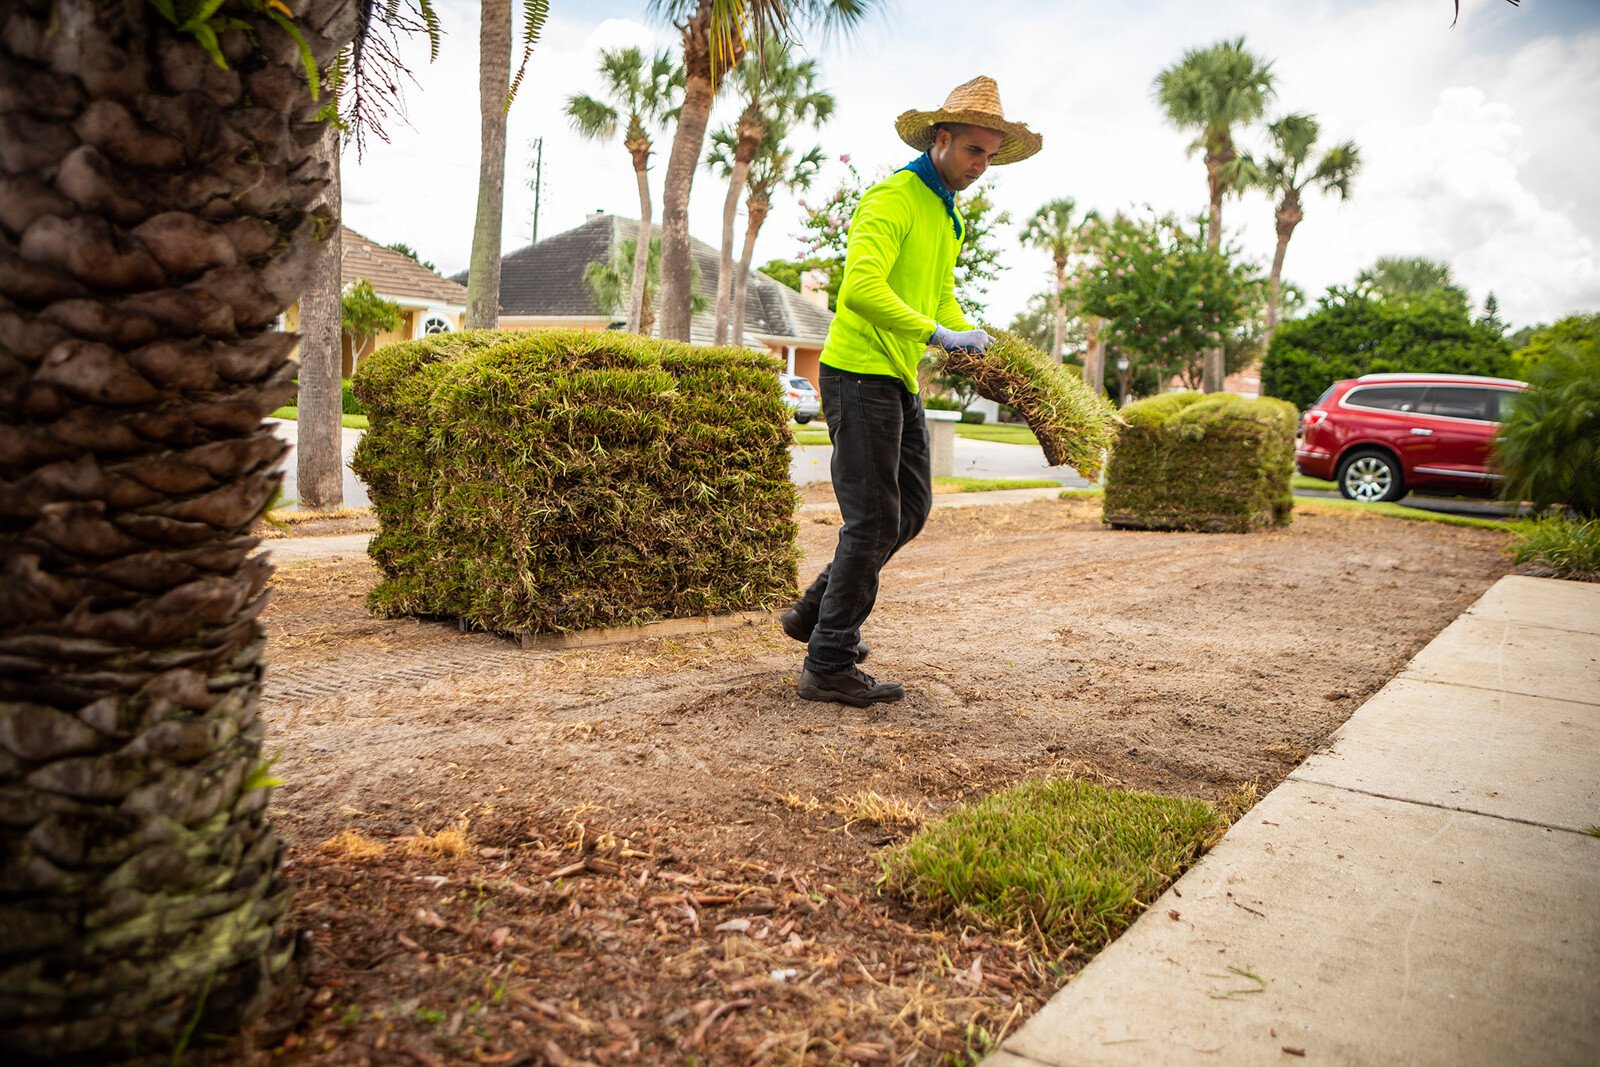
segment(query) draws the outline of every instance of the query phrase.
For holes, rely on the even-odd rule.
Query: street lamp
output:
[[[1120,387],[1119,406],[1125,407],[1128,402],[1130,361],[1126,356],[1119,354],[1116,363],[1120,379]]]

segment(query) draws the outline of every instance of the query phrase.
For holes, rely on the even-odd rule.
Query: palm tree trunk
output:
[[[700,0],[695,12],[682,26],[686,86],[664,182],[663,199],[660,310],[660,331],[662,338],[687,341],[690,337],[692,283],[687,211],[694,176],[700,158],[713,99],[711,64],[708,33],[714,0]]]
[[[749,276],[757,237],[770,209],[770,198],[761,190],[752,190],[747,204],[748,220],[741,257],[737,270],[733,306],[733,344],[743,343],[745,329],[745,310]]]
[[[1063,362],[1066,321],[1066,310],[1063,292],[1065,281],[1065,261],[1057,261],[1055,265],[1056,273],[1056,282],[1053,292],[1054,323],[1053,355],[1057,362]]]
[[[510,0],[484,0],[481,6],[480,43],[480,166],[477,207],[469,270],[467,307],[464,326],[469,329],[494,329],[498,322],[506,141],[506,97],[509,90],[512,21]]]
[[[327,210],[335,224],[300,303],[299,390],[296,428],[296,476],[299,504],[310,509],[335,509],[343,505],[342,408],[342,343],[341,266],[342,262],[340,160],[340,134],[331,125],[323,133],[323,150],[330,166],[332,179],[327,196]]]
[[[1223,168],[1234,156],[1230,139],[1224,149],[1208,149],[1206,158],[1209,204],[1209,214],[1207,224],[1207,247],[1213,251],[1220,249],[1222,201],[1227,187],[1223,177]],[[1207,393],[1221,392],[1224,386],[1224,354],[1221,345],[1206,351],[1203,356],[1203,391]]]
[[[739,199],[744,190],[750,164],[736,157],[725,200],[721,251],[715,309],[716,321],[714,342],[719,345],[728,343],[732,306],[732,292],[734,285],[733,254],[734,232]]]
[[[1085,379],[1091,390],[1097,394],[1104,393],[1104,362],[1105,348],[1101,333],[1103,321],[1100,317],[1091,315],[1087,321],[1087,328],[1085,370]]]
[[[279,873],[282,845],[269,824],[259,702],[266,644],[258,618],[271,568],[251,530],[279,485],[283,445],[262,417],[291,397],[293,337],[276,332],[277,315],[299,296],[333,227],[324,198],[328,182],[309,94],[295,41],[248,5],[227,10],[248,22],[247,53],[220,70],[191,37],[177,33],[152,7],[81,0],[22,0],[6,4],[0,70],[36,104],[0,122],[7,185],[0,208],[0,501],[0,736],[0,1054],[6,1059],[96,1061],[154,1050],[168,1056],[184,1032],[233,1033],[298,984],[305,957],[284,921],[289,892]],[[302,0],[293,10],[316,63],[325,70],[357,28],[358,7],[345,0]]]
[[[1287,248],[1294,230],[1303,217],[1296,192],[1292,189],[1285,194],[1276,211],[1277,242],[1269,280],[1269,295],[1266,311],[1263,344],[1263,352],[1268,348],[1276,328],[1281,297],[1281,276]]]
[[[640,200],[640,220],[628,308],[626,329],[630,332],[639,333],[647,332],[640,327],[643,320],[652,224],[651,212],[652,208],[647,173],[647,165],[649,148],[647,144],[642,152],[634,152],[634,162]]]

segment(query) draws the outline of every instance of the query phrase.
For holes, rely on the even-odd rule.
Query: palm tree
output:
[[[1241,160],[1240,187],[1259,189],[1277,198],[1276,219],[1277,243],[1271,271],[1262,346],[1269,344],[1277,323],[1281,291],[1282,266],[1293,231],[1303,218],[1301,194],[1309,186],[1315,185],[1343,200],[1348,199],[1351,184],[1360,166],[1359,151],[1352,141],[1330,147],[1309,169],[1308,164],[1320,132],[1320,124],[1311,115],[1290,114],[1268,126],[1273,151],[1258,162],[1248,155]]]
[[[638,47],[628,47],[600,52],[600,69],[606,100],[577,94],[568,97],[566,111],[576,132],[591,139],[609,140],[625,122],[624,146],[633,160],[640,201],[640,234],[635,242],[638,257],[631,272],[633,282],[627,305],[627,331],[648,334],[651,326],[644,324],[646,260],[647,250],[651,248],[652,206],[647,174],[649,157],[653,147],[651,130],[661,124],[674,108],[674,97],[683,87],[683,73],[663,51],[648,59]]]
[[[1199,132],[1190,149],[1204,151],[1209,200],[1207,243],[1212,250],[1220,248],[1222,199],[1238,183],[1238,156],[1233,137],[1233,127],[1259,120],[1274,92],[1271,64],[1246,50],[1243,37],[1187,51],[1180,62],[1162,71],[1155,80],[1156,96],[1172,124]],[[1223,359],[1220,347],[1205,353],[1204,382],[1206,392],[1221,391],[1223,380]]]
[[[637,332],[648,335],[654,327],[653,303],[660,279],[661,241],[658,236],[650,241],[643,278],[635,275],[639,261],[637,253],[639,242],[636,237],[620,241],[609,260],[591,262],[584,268],[583,281],[598,310],[614,313],[623,310],[625,294],[630,294],[637,288],[644,293],[641,321]],[[710,300],[703,292],[695,291],[691,298],[692,311],[696,314],[704,312],[710,305]],[[697,284],[701,278],[698,267],[692,265],[692,278]]]
[[[715,344],[727,344],[734,284],[733,255],[735,217],[750,167],[772,124],[823,123],[830,117],[836,103],[832,95],[816,88],[817,68],[815,60],[794,61],[787,46],[777,39],[767,39],[759,49],[746,55],[735,75],[745,105],[733,129],[714,135],[714,142],[720,141],[732,147],[724,156],[708,158],[708,166],[718,169],[729,179],[725,202],[716,306]]]
[[[332,225],[324,197],[329,178],[317,128],[327,102],[310,89],[347,43],[393,13],[346,0],[300,0],[290,17],[264,3],[232,3],[180,28],[153,3],[111,4],[95,0],[22,0],[6,4],[0,59],[6,82],[43,104],[0,124],[4,301],[0,308],[0,708],[0,908],[1,1052],[7,1060],[90,1059],[177,1047],[185,1031],[231,1032],[296,983],[305,958],[284,920],[289,892],[278,868],[283,847],[265,815],[271,778],[262,759],[263,593],[271,568],[250,531],[279,486],[283,445],[261,419],[291,395],[293,337],[276,331],[277,316],[299,296]]]
[[[748,41],[762,41],[798,21],[819,26],[826,32],[851,32],[868,13],[881,7],[884,0],[651,0],[651,10],[678,30],[682,39],[685,91],[664,182],[662,230],[663,244],[661,308],[661,336],[686,341],[690,334],[690,250],[687,209],[694,176],[704,144],[716,82],[742,59]]]
[[[482,0],[480,15],[479,95],[480,101],[480,167],[473,241],[470,255],[465,326],[469,328],[494,328],[498,322],[507,114],[527,67],[532,48],[537,41],[548,14],[549,0],[523,0],[522,56],[516,75],[511,72],[512,17],[511,0]]]
[[[1078,208],[1073,198],[1060,198],[1046,203],[1037,210],[1024,226],[1020,235],[1020,243],[1040,249],[1051,256],[1055,272],[1052,307],[1055,322],[1052,355],[1060,362],[1063,358],[1067,311],[1062,295],[1066,282],[1068,261],[1084,247],[1084,225],[1094,217],[1092,212],[1076,220],[1072,218]]]
[[[731,336],[734,343],[740,343],[744,335],[746,293],[755,245],[760,231],[770,212],[773,194],[779,190],[796,191],[808,188],[819,172],[824,161],[822,150],[815,146],[801,154],[786,144],[788,129],[782,122],[770,125],[746,176],[747,198],[747,226],[740,260],[735,272]],[[725,131],[715,137],[712,159],[730,160],[734,144]]]
[[[1357,286],[1369,291],[1386,300],[1406,302],[1440,298],[1466,312],[1470,305],[1469,295],[1455,280],[1448,264],[1423,257],[1380,257],[1373,266],[1358,273],[1355,280]]]

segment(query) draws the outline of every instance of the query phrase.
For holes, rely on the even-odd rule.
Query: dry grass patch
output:
[[[875,791],[864,790],[855,794],[836,798],[832,811],[846,818],[846,826],[862,823],[874,824],[885,828],[906,827],[916,827],[923,823],[924,815],[916,803],[897,796],[881,794]]]
[[[320,843],[317,848],[330,857],[354,860],[369,860],[383,857],[387,849],[384,843],[369,837],[356,830],[346,829],[337,835]]]
[[[468,855],[474,850],[474,844],[467,832],[469,823],[464,819],[454,825],[430,834],[421,834],[396,840],[406,854],[447,858],[460,858]]]

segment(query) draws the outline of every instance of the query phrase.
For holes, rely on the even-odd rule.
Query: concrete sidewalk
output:
[[[1080,1064],[1600,1064],[1600,840],[1584,832],[1600,823],[1600,585],[1508,576],[1497,583],[1334,734],[1329,743],[1251,810],[1206,857],[985,1062],[996,1067]]]

